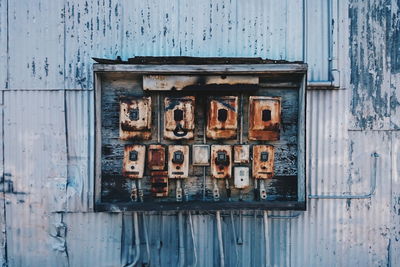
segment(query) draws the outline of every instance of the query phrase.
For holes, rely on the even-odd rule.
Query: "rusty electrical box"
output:
[[[144,169],[145,161],[145,151],[146,149],[144,145],[126,145],[124,149],[123,170],[122,172],[125,177],[130,178],[143,178]]]
[[[162,210],[297,209],[305,209],[305,89],[306,65],[299,63],[271,62],[260,59],[223,59],[170,58],[133,58],[120,65],[98,64],[94,66],[96,82],[96,154],[95,209],[99,211]]]
[[[249,140],[256,140],[275,141],[280,139],[281,112],[281,97],[250,96],[250,101],[249,124]]]
[[[236,138],[238,125],[238,98],[235,96],[225,96],[221,97],[214,97],[209,99],[208,119],[207,128],[207,137],[211,139],[231,139]]]
[[[146,140],[150,139],[151,135],[151,97],[144,97],[142,98],[121,98],[120,103],[120,137],[122,140],[137,139],[141,139]]]
[[[164,138],[170,140],[193,139],[194,135],[195,103],[195,98],[192,96],[185,96],[183,97],[169,97],[165,98],[164,129]]]

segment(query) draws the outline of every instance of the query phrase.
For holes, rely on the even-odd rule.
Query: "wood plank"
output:
[[[222,65],[140,65],[118,64],[94,64],[93,69],[97,72],[129,72],[137,74],[183,74],[187,75],[192,74],[210,74],[208,73],[217,74],[251,74],[253,75],[270,73],[279,74],[307,73],[307,64],[252,64]]]

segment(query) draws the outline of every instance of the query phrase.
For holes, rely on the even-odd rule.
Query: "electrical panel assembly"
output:
[[[305,209],[305,83],[307,67],[300,63],[279,63],[250,59],[226,59],[233,64],[218,64],[211,59],[208,64],[197,58],[184,58],[177,64],[162,64],[164,59],[160,59],[160,64],[132,60],[122,65],[98,64],[94,65],[96,82],[95,199],[95,211],[157,210],[273,209],[277,210],[294,209]]]

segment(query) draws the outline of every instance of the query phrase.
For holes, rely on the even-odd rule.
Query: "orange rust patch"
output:
[[[226,179],[231,178],[232,174],[232,149],[230,145],[212,145],[211,148],[211,175],[213,178],[222,179]]]
[[[164,139],[171,140],[194,139],[195,118],[195,96],[185,96],[183,97],[166,97],[164,101],[165,108],[164,117]]]
[[[250,96],[250,100],[249,127],[249,140],[254,140],[275,141],[280,139],[281,113],[281,97]]]
[[[151,138],[151,97],[144,97],[142,98],[124,98],[120,100],[120,139],[124,140],[137,139],[147,140]]]
[[[147,167],[151,170],[156,170],[160,171],[164,170],[165,166],[165,147],[162,145],[149,145],[148,150]]]
[[[258,179],[268,179],[273,177],[274,175],[274,147],[270,145],[254,145],[253,148],[253,159],[252,164],[253,162],[252,170],[253,178]]]
[[[126,145],[124,148],[124,153],[122,173],[124,177],[132,179],[143,178],[145,158],[145,153],[146,149],[144,145]]]
[[[222,97],[215,97],[209,99],[208,117],[207,126],[207,137],[214,140],[223,139],[229,139],[236,138],[237,133],[238,121],[238,96],[224,96]]]

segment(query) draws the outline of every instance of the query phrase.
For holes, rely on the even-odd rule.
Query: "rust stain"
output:
[[[152,171],[151,174],[151,191],[153,196],[156,197],[167,197],[168,195],[168,172],[166,171]]]
[[[194,139],[195,119],[194,121],[195,113],[195,96],[185,96],[183,97],[166,97],[164,101],[165,106],[164,119],[164,138],[170,140]]]
[[[168,146],[168,177],[171,178],[179,179],[184,178],[188,178],[189,168],[189,146],[187,145],[172,145]]]
[[[145,97],[141,98],[121,98],[120,103],[120,139],[124,140],[137,139],[147,140],[151,138],[151,123],[152,119],[151,114],[151,97]]]
[[[275,141],[280,139],[281,113],[281,97],[250,96],[250,100],[249,102],[250,106],[249,121],[249,140],[254,140]]]
[[[145,154],[146,148],[144,145],[125,145],[124,149],[124,153],[122,173],[124,177],[132,179],[143,178],[145,158]]]
[[[250,146],[248,145],[235,145],[234,148],[234,163],[238,164],[243,163],[249,163],[250,150]]]
[[[211,175],[213,178],[222,179],[226,179],[231,178],[232,174],[232,149],[230,145],[212,145],[211,148]]]
[[[275,150],[273,146],[269,145],[254,145],[253,148],[252,174],[254,179],[268,179],[273,177],[274,175],[274,152]]]
[[[148,169],[152,170],[156,170],[160,171],[164,170],[165,166],[165,147],[162,145],[149,145],[148,150],[147,165]]]
[[[207,137],[214,140],[223,139],[229,139],[236,138],[237,133],[238,121],[238,96],[224,96],[222,97],[214,97],[209,99],[209,104],[207,126]]]

